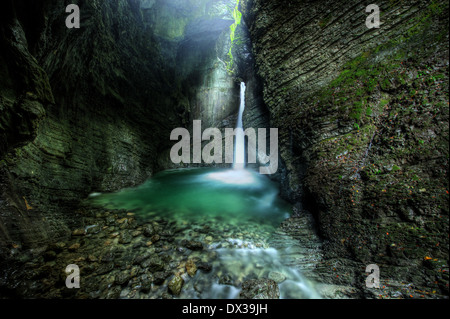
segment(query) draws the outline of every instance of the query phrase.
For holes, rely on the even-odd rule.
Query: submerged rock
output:
[[[149,225],[145,225],[143,229],[143,234],[147,237],[151,237],[155,235],[156,235],[156,231],[152,224],[147,224]]]
[[[183,287],[184,283],[184,281],[182,277],[178,275],[175,275],[171,280],[168,285],[168,288],[170,292],[174,295],[180,295],[182,287]]]
[[[202,262],[198,264],[197,268],[205,272],[210,272],[212,269],[212,265],[210,263],[204,262]]]
[[[268,276],[269,278],[270,279],[276,282],[276,283],[280,283],[286,280],[286,276],[283,274],[278,272],[272,271],[271,271]]]
[[[156,272],[164,270],[165,263],[164,262],[161,258],[157,256],[154,256],[144,261],[141,265],[143,268],[147,268],[152,272]]]
[[[197,271],[197,267],[194,261],[192,260],[188,260],[185,265],[187,273],[190,275],[188,276],[194,277]]]
[[[253,279],[246,281],[242,284],[242,290],[239,295],[240,299],[279,299],[280,295],[280,291],[278,286],[276,282],[272,279],[268,279],[262,278],[264,279]]]
[[[121,232],[119,236],[119,243],[123,244],[127,244],[131,243],[131,242],[133,238],[132,234],[128,231],[123,231],[125,232]]]
[[[141,283],[140,281],[141,287],[141,291],[145,293],[149,292],[151,289],[154,278],[151,274],[146,274],[141,277]]]
[[[162,285],[164,283],[165,279],[169,277],[170,275],[170,273],[168,272],[164,272],[160,271],[153,274],[153,280],[154,284],[158,285]]]
[[[114,277],[114,280],[115,284],[119,285],[123,285],[129,281],[131,276],[130,275],[128,272],[122,272],[118,274]]]
[[[232,283],[233,281],[231,276],[227,274],[224,275],[219,278],[219,284],[224,285],[232,285]]]
[[[80,236],[85,235],[86,232],[85,229],[79,228],[81,229],[77,229],[72,232],[72,236]]]
[[[183,240],[182,243],[185,247],[191,250],[202,250],[203,248],[203,244],[201,242],[192,240]]]

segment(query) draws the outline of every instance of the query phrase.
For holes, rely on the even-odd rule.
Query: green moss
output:
[[[322,105],[331,105],[337,108],[343,120],[355,120],[355,128],[370,123],[374,110],[372,104],[368,102],[377,91],[388,92],[396,91],[400,87],[409,87],[409,98],[415,97],[418,93],[414,86],[410,86],[410,80],[402,64],[409,58],[416,58],[412,55],[415,50],[410,50],[407,46],[416,47],[418,40],[426,51],[434,46],[421,43],[425,40],[428,44],[434,42],[433,36],[429,37],[427,31],[436,15],[443,14],[444,10],[448,5],[433,1],[430,5],[414,18],[413,25],[405,34],[392,39],[387,42],[361,54],[346,63],[337,77],[330,82],[329,86],[318,93],[318,109],[322,111]],[[429,85],[446,78],[444,74],[437,74],[433,69],[429,67],[418,73],[417,78]],[[374,105],[379,105],[380,111],[389,103],[389,99],[381,99],[380,103]],[[429,105],[429,100],[420,101],[422,105]],[[405,109],[410,107],[406,104]],[[378,56],[383,56],[382,60]]]
[[[358,121],[361,119],[363,106],[363,102],[362,101],[358,101],[354,103],[353,108],[352,108],[349,116],[351,116],[349,117]]]
[[[236,6],[232,14],[235,22],[230,26],[230,37],[231,43],[230,48],[228,54],[229,60],[227,63],[227,69],[229,73],[233,72],[234,59],[232,51],[235,44],[236,36],[236,31],[237,27],[241,24],[242,18],[242,14],[239,10],[239,4],[240,0],[236,0]]]

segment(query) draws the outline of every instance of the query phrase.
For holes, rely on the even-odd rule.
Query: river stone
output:
[[[198,264],[197,268],[205,272],[210,272],[212,269],[212,267],[210,263],[204,262],[202,262]]]
[[[142,232],[138,230],[134,230],[136,231],[133,231],[131,235],[134,237],[136,237],[142,234]]]
[[[163,284],[166,278],[170,276],[170,273],[168,272],[157,272],[153,274],[153,280],[154,284],[159,285]]]
[[[130,232],[131,231],[123,231],[125,232],[121,232],[119,236],[119,243],[124,244],[128,244],[132,241],[133,237]]]
[[[245,281],[242,285],[242,289],[239,295],[240,299],[279,299],[280,295],[279,288],[277,284],[274,280],[270,279],[260,278],[262,279],[253,279]]]
[[[278,272],[272,271],[271,271],[268,276],[268,278],[276,282],[276,283],[280,283],[286,280],[286,276],[283,274]]]
[[[49,250],[52,250],[56,252],[57,253],[62,252],[66,247],[67,246],[65,242],[58,242],[54,244],[52,244],[49,246]]]
[[[213,237],[211,236],[207,236],[205,237],[205,241],[207,244],[211,244],[209,243],[213,242]]]
[[[157,234],[156,234],[152,236],[151,239],[152,243],[154,243],[160,240],[160,236]]]
[[[110,251],[105,252],[100,258],[100,261],[103,262],[109,262],[114,260],[114,251],[108,250]]]
[[[108,216],[106,219],[106,223],[109,225],[111,225],[115,223],[115,218],[112,216]]]
[[[86,234],[96,234],[100,232],[101,231],[101,227],[98,225],[91,225],[86,228]]]
[[[141,264],[146,260],[151,257],[151,254],[149,253],[142,253],[144,254],[139,254],[134,258],[133,263],[134,264],[136,265]]]
[[[105,263],[100,265],[100,266],[97,270],[97,274],[100,275],[105,274],[109,272],[114,269],[114,263],[112,262],[108,262],[110,263]]]
[[[178,275],[175,275],[170,281],[168,284],[169,291],[174,295],[180,295],[182,287],[183,287],[184,283],[184,281],[182,277]]]
[[[85,229],[79,228],[81,229],[76,229],[72,232],[72,236],[80,236],[85,235]]]
[[[80,247],[80,243],[75,243],[70,246],[68,248],[69,251],[75,251],[79,249]]]
[[[156,235],[156,231],[152,224],[147,224],[149,225],[145,225],[143,229],[143,234],[147,237],[151,237],[155,235]]]
[[[188,241],[187,240],[183,240],[182,244],[187,248],[191,250],[202,250],[203,248],[203,246],[201,242],[192,240]]]
[[[154,280],[154,278],[152,274],[144,274],[146,275],[142,275],[141,278],[140,282],[141,288],[140,288],[142,292],[146,293],[150,291]]]
[[[89,254],[87,260],[90,262],[96,262],[98,259],[95,255],[91,254]]]
[[[129,274],[126,272],[122,272],[116,275],[115,275],[114,279],[114,283],[118,285],[123,285],[129,281],[130,279],[130,274]]]
[[[161,258],[157,256],[154,256],[144,261],[141,265],[143,268],[147,268],[152,272],[156,272],[164,270],[164,266],[165,266],[164,262]]]
[[[227,274],[225,274],[219,278],[219,284],[224,285],[232,285],[232,283],[233,281],[231,276]]]
[[[197,271],[197,267],[195,263],[192,259],[191,259],[187,261],[185,266],[186,268],[186,270],[189,275],[189,276],[194,277]]]
[[[108,299],[118,299],[120,296],[121,292],[121,288],[118,286],[112,288],[107,290],[106,293],[105,298]]]

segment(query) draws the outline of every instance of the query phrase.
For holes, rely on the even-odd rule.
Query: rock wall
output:
[[[159,151],[168,147],[171,128],[182,125],[174,107],[178,98],[169,74],[163,72],[165,62],[153,34],[145,27],[138,1],[77,1],[81,11],[81,28],[68,30],[65,25],[65,2],[59,1],[8,1],[2,5],[1,46],[1,124],[2,133],[1,154],[1,244],[30,246],[66,235],[67,226],[79,222],[72,207],[92,191],[109,191],[140,183],[161,168],[156,164]]]
[[[380,265],[382,282],[394,285],[413,281],[415,286],[448,295],[448,212],[448,1],[377,1],[381,11],[381,28],[366,28],[366,7],[371,2],[349,1],[279,1],[245,0],[243,4],[244,17],[250,31],[258,74],[263,79],[264,100],[270,111],[271,126],[280,128],[280,156],[287,166],[282,178],[284,195],[314,214],[323,241],[325,262],[318,267],[322,280],[365,289],[365,267],[372,263]],[[377,296],[380,290],[371,290]]]
[[[91,192],[107,192],[139,184],[156,172],[167,168],[178,167],[170,161],[169,152],[174,142],[170,140],[170,132],[177,127],[192,127],[192,120],[202,120],[204,127],[234,127],[239,106],[239,80],[244,79],[255,82],[247,64],[253,65],[250,55],[235,65],[243,65],[234,75],[228,72],[225,62],[230,45],[230,27],[234,20],[230,13],[237,4],[232,0],[215,1],[211,0],[192,1],[162,0],[72,1],[79,5],[81,13],[81,29],[66,29],[66,3],[58,0],[8,1],[2,4],[0,71],[0,185],[0,244],[7,256],[17,249],[33,247],[67,236],[69,228],[75,228],[81,222],[75,207]],[[257,119],[262,100],[256,98],[261,87],[250,83],[248,106],[252,114],[245,124],[262,126],[268,123]]]

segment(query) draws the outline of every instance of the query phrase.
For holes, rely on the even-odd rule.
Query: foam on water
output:
[[[292,207],[278,197],[278,186],[267,177],[249,170],[231,170],[207,168],[172,170],[159,173],[139,187],[126,189],[112,194],[100,194],[89,199],[93,203],[111,209],[124,209],[134,212],[137,217],[147,223],[160,217],[182,228],[174,236],[174,241],[189,240],[202,240],[207,250],[190,253],[189,258],[199,258],[211,264],[213,271],[206,273],[200,271],[192,278],[185,274],[184,278],[186,283],[179,298],[237,298],[244,280],[270,277],[271,271],[282,275],[286,279],[279,283],[281,298],[319,298],[312,284],[297,270],[284,265],[277,250],[269,246],[268,239],[284,219],[290,215]],[[212,259],[206,256],[213,250],[217,256]],[[205,241],[209,235],[213,240]],[[203,229],[208,229],[206,234]],[[225,277],[229,282],[224,282]]]

